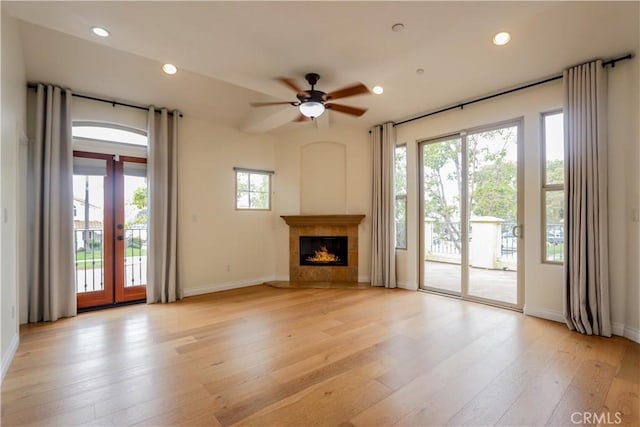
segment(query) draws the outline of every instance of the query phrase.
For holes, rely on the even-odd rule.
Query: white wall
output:
[[[631,143],[635,148],[635,154],[630,154],[627,158],[627,169],[635,172],[630,175],[629,181],[636,184],[635,187],[631,185],[628,192],[632,210],[632,222],[629,230],[628,253],[628,257],[629,261],[628,265],[629,291],[627,295],[627,313],[626,324],[627,328],[635,328],[636,341],[640,341],[639,333],[640,329],[640,225],[639,221],[640,211],[640,166],[640,121],[638,118],[640,115],[640,65],[637,58],[634,65],[635,69],[635,75],[634,84],[629,91],[632,94],[637,94],[634,98],[635,109],[632,113],[635,118],[637,124],[635,138],[631,138]]]
[[[273,226],[275,230],[276,277],[281,280],[289,279],[289,229],[279,215],[322,214],[366,214],[359,227],[359,281],[368,281],[370,273],[371,169],[371,151],[367,130],[334,126],[320,129],[308,123],[300,125],[300,130],[293,130],[276,134],[275,141],[276,173],[274,177],[274,207]],[[311,171],[302,169],[309,163],[309,153],[313,153],[314,164]],[[313,191],[316,201],[310,202],[306,191]],[[344,159],[331,157],[345,152]]]
[[[541,229],[540,152],[541,148],[540,113],[562,107],[562,82],[552,83],[501,97],[397,127],[397,143],[407,143],[408,157],[408,251],[398,251],[398,282],[410,289],[418,286],[418,254],[417,141],[475,127],[524,116],[524,247],[525,313],[562,321],[563,315],[562,266],[541,263]],[[638,85],[637,60],[621,63],[609,72],[609,180],[611,309],[615,332],[623,335],[625,323],[632,333],[638,329],[638,223],[631,223],[631,202],[638,206],[638,130],[637,126],[638,110],[637,90],[629,91]]]
[[[136,129],[146,131],[148,114],[147,111],[128,107],[90,100],[78,97],[72,97],[72,121],[92,121],[104,123],[117,124],[128,126]]]
[[[619,64],[614,68],[609,70],[609,129],[610,147],[609,151],[610,227],[610,263],[612,286],[612,314],[615,332],[640,341],[640,227],[637,219],[634,220],[634,212],[640,208],[640,135],[637,125],[640,115],[638,89],[640,85],[640,65],[637,58],[631,61]],[[626,292],[621,292],[626,283]]]
[[[247,211],[235,210],[235,174],[233,167],[269,170],[276,170],[273,182],[278,175],[274,152],[274,140],[273,136],[247,134],[226,126],[187,117],[181,119],[179,130],[179,253],[179,265],[186,295],[191,295],[264,282],[275,278],[274,230],[274,211]],[[273,191],[278,192],[277,181]]]
[[[347,202],[346,191],[346,145],[342,143],[328,142],[314,142],[301,147],[300,179],[301,183],[300,192],[300,214],[345,214]]]
[[[0,267],[1,307],[0,311],[1,325],[0,329],[1,337],[2,377],[4,376],[18,344],[18,282],[23,279],[18,272],[19,253],[18,230],[23,224],[18,215],[19,190],[24,187],[19,178],[18,160],[21,152],[20,145],[25,143],[26,105],[26,80],[20,38],[16,21],[12,19],[3,11],[1,25],[1,143],[0,156],[1,162],[0,177],[1,181],[0,188],[1,194],[0,227],[1,240],[0,257]]]

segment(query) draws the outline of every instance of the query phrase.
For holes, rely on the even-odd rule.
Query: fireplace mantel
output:
[[[283,220],[289,225],[289,244],[290,252],[289,260],[290,282],[358,282],[358,226],[366,215],[282,215]],[[300,261],[300,244],[301,236],[346,237],[348,242],[347,247],[347,255],[348,263],[344,265],[329,265],[325,266],[303,265]]]
[[[362,215],[285,215],[281,216],[289,226],[303,226],[326,225],[358,225],[366,216],[361,214]]]

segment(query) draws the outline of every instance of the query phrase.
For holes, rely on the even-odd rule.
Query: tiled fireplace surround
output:
[[[281,216],[289,226],[289,246],[290,250],[289,265],[290,281],[295,282],[358,282],[358,225],[366,215],[297,215],[295,216]],[[348,236],[348,266],[299,266],[299,246],[300,236]]]

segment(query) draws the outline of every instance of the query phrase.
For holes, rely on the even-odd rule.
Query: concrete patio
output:
[[[469,294],[473,296],[514,304],[517,302],[517,272],[512,270],[494,270],[475,268],[469,268]],[[460,293],[461,289],[461,266],[457,264],[429,261],[425,261],[424,278],[424,282],[426,286],[438,290],[451,291]]]

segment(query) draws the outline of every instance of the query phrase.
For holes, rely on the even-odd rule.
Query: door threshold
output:
[[[112,308],[121,307],[130,305],[146,303],[146,299],[141,299],[137,300],[123,302],[90,307],[76,309],[78,314],[82,313],[95,311],[107,309]]]
[[[498,308],[505,309],[521,313],[523,313],[523,309],[515,306],[503,304],[489,300],[481,298],[465,298],[461,296],[457,295],[450,294],[429,289],[423,289],[419,288],[418,291],[446,297],[459,300],[464,301],[486,305]]]

